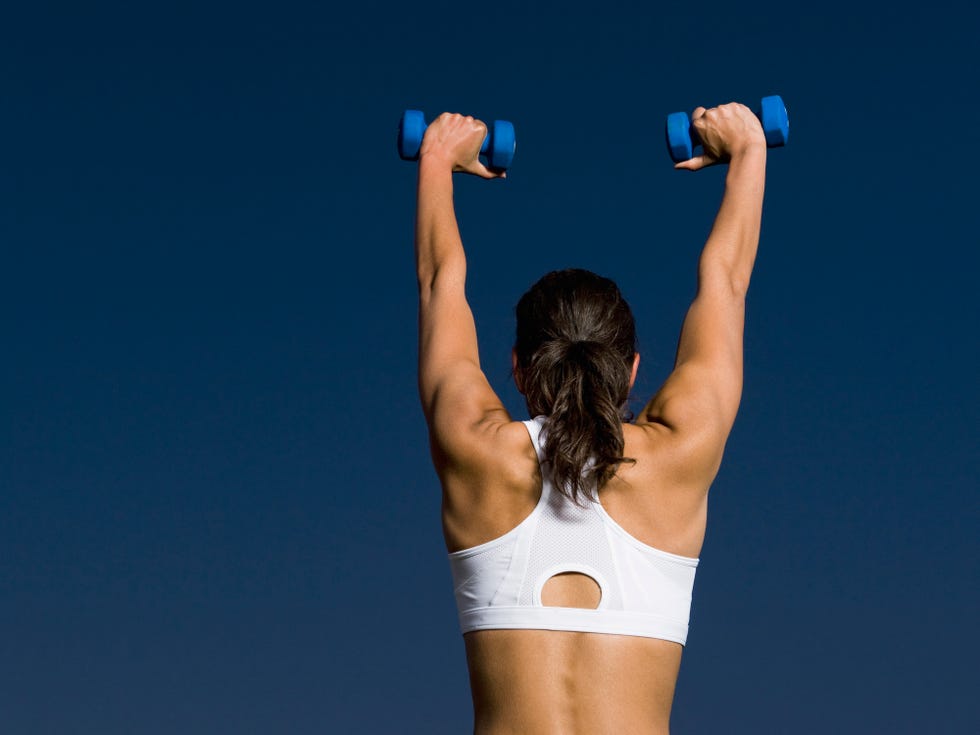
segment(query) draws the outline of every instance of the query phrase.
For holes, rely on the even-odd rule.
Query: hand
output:
[[[420,161],[427,159],[439,159],[449,164],[454,172],[463,172],[489,179],[506,177],[506,173],[490,171],[479,159],[480,148],[487,134],[486,124],[469,116],[447,113],[443,113],[429,125],[425,132],[420,150]]]
[[[696,170],[719,163],[726,163],[750,150],[761,148],[764,154],[766,150],[766,140],[759,118],[747,107],[738,103],[732,103],[709,109],[698,107],[693,111],[690,124],[700,138],[704,154],[676,164],[674,169]]]

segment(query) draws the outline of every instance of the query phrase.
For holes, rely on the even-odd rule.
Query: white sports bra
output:
[[[579,507],[564,495],[554,491],[546,467],[542,466],[542,494],[531,514],[509,532],[484,544],[448,554],[462,633],[487,629],[540,629],[640,636],[686,643],[694,578],[698,559],[668,553],[638,541],[614,521],[597,501]],[[597,609],[543,606],[540,593],[547,579],[564,572],[578,572],[594,579],[602,592]],[[543,415],[525,423],[536,450],[539,462],[543,462],[541,431],[547,419]]]

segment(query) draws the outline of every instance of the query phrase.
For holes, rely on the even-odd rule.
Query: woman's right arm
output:
[[[707,490],[719,470],[724,448],[735,419],[742,393],[745,300],[759,241],[765,176],[766,144],[759,121],[747,107],[733,104],[706,111],[699,107],[692,116],[692,123],[704,142],[705,155],[676,165],[693,171],[720,161],[729,163],[723,200],[699,261],[697,294],[684,320],[673,372],[637,418],[636,425],[646,429],[658,443],[666,438],[677,449],[669,454],[677,459],[674,478],[682,485]]]

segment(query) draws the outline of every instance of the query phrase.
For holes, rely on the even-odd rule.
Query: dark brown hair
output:
[[[577,503],[582,495],[591,498],[614,475],[620,463],[636,461],[623,456],[624,444],[622,422],[631,418],[626,410],[636,342],[633,314],[614,282],[583,269],[567,269],[546,274],[523,295],[516,307],[517,326],[515,347],[518,378],[531,416],[547,416],[543,434],[545,456],[555,488]]]

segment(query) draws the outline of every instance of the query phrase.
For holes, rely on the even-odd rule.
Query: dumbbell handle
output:
[[[762,98],[758,107],[753,110],[762,124],[768,147],[784,146],[788,140],[789,130],[788,114],[782,99],[778,94]],[[703,144],[696,130],[692,125],[687,113],[677,112],[668,116],[666,127],[667,146],[674,163],[690,159],[693,155],[693,147]]]

